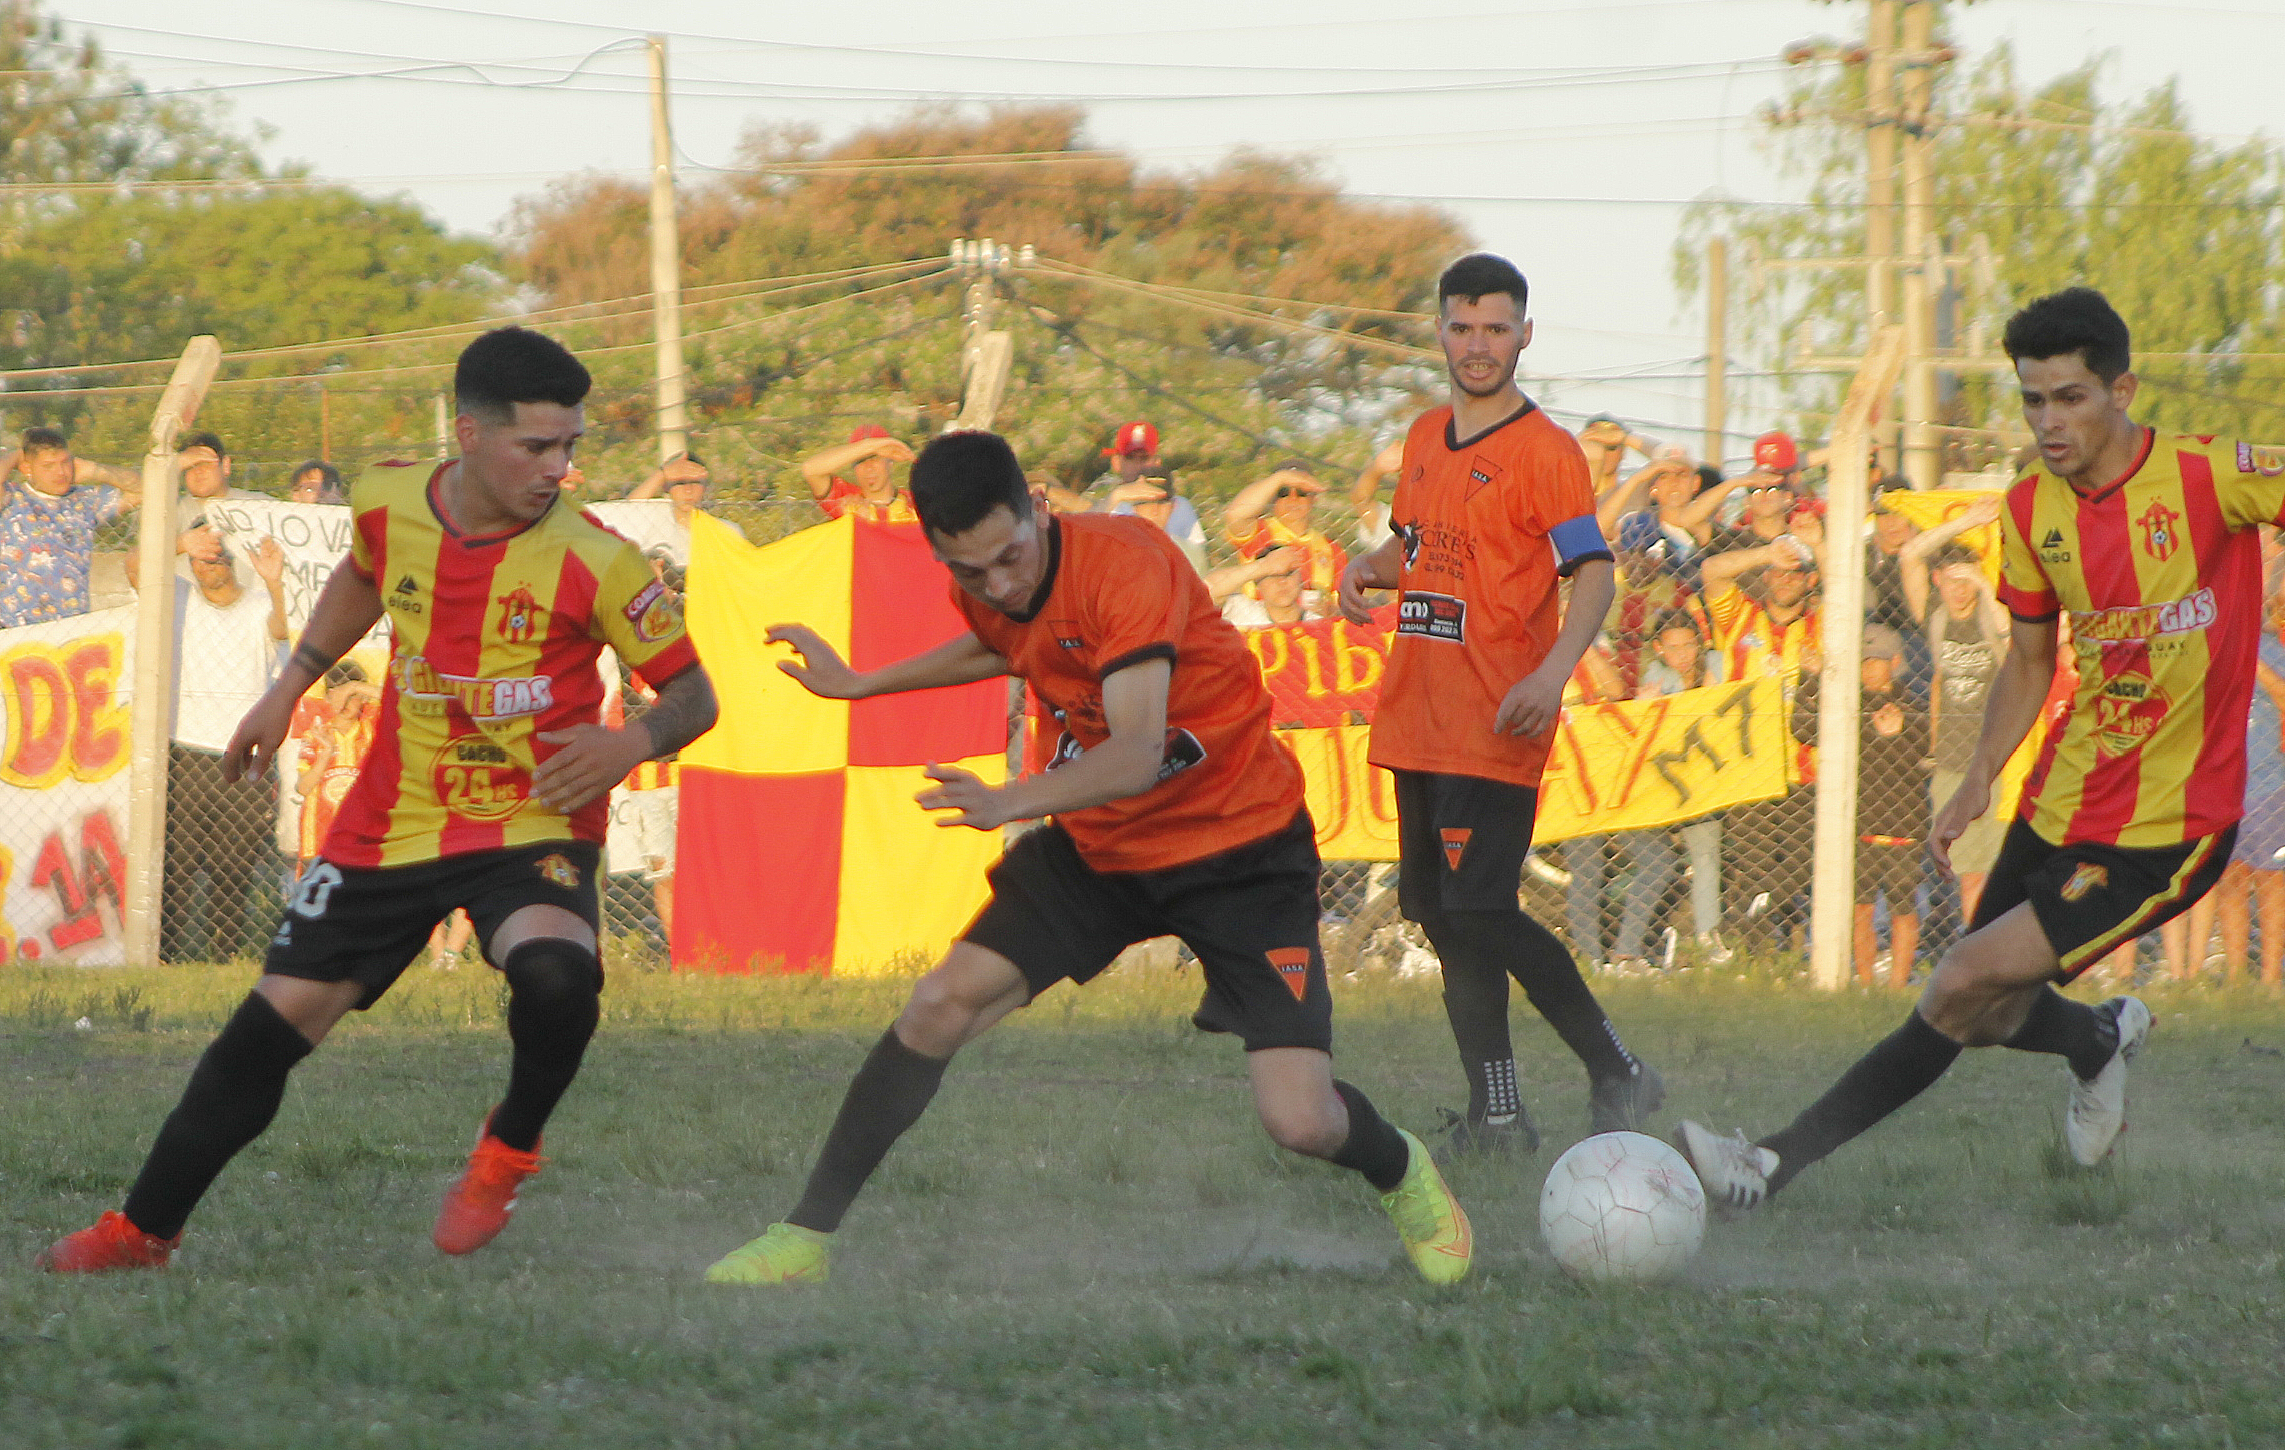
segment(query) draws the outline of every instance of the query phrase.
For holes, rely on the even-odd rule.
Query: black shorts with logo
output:
[[[1004,956],[1022,972],[1033,998],[1062,979],[1086,984],[1134,943],[1172,934],[1187,944],[1200,960],[1206,991],[1193,1021],[1203,1030],[1237,1034],[1248,1051],[1294,1047],[1331,1050],[1331,1002],[1318,935],[1320,865],[1311,818],[1305,809],[1276,835],[1160,872],[1101,872],[1087,864],[1064,828],[1051,822],[1022,835],[987,873],[992,895],[960,938]]]
[[[1464,910],[1517,911],[1523,863],[1531,847],[1538,790],[1488,778],[1401,770],[1393,770],[1399,825],[1399,907],[1404,917],[1419,922],[1424,912]]]
[[[309,862],[294,886],[286,913],[269,947],[264,972],[323,982],[355,981],[364,989],[356,1009],[370,1008],[418,956],[435,925],[457,908],[467,909],[479,944],[487,943],[510,914],[527,905],[556,905],[576,913],[599,933],[598,847],[592,842],[564,840],[459,855],[398,867],[364,868],[338,866],[319,857]]]
[[[1969,929],[1980,929],[2021,903],[2028,902],[2060,963],[2059,978],[2068,982],[2109,953],[2187,910],[2213,887],[2230,858],[2238,827],[2169,847],[2126,848],[2096,843],[2050,845],[2019,818],[2009,826]]]

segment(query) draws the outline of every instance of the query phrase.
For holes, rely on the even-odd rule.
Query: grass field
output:
[[[499,998],[488,972],[420,973],[301,1068],[275,1128],[226,1172],[166,1273],[61,1282],[28,1269],[37,1248],[116,1203],[194,1058],[246,986],[245,969],[0,974],[0,1060],[10,1103],[0,1176],[0,1446],[992,1446],[2261,1446],[2285,1443],[2278,1365],[2285,1342],[2285,1007],[2256,994],[2152,996],[2160,1027],[2135,1074],[2135,1123],[2114,1166],[2084,1175],[2054,1162],[2061,1064],[2007,1053],[1973,1053],[1923,1101],[1746,1222],[1719,1226],[1682,1283],[1588,1293],[1557,1276],[1536,1244],[1536,1188],[1555,1151],[1584,1130],[1584,1082],[1543,1026],[1517,1018],[1528,1095],[1551,1140],[1534,1161],[1455,1175],[1478,1230],[1477,1274],[1458,1291],[1431,1291],[1402,1266],[1388,1225],[1351,1175],[1275,1154],[1250,1119],[1239,1052],[1186,1026],[1196,978],[1122,968],[1083,993],[1063,988],[972,1049],[848,1222],[830,1285],[789,1291],[711,1289],[699,1271],[785,1210],[850,1072],[896,1006],[895,985],[619,974],[585,1074],[550,1130],[549,1163],[501,1241],[465,1261],[443,1261],[425,1239],[436,1201],[505,1072]],[[1905,1010],[1905,998],[1731,981],[1617,985],[1606,994],[1633,1044],[1667,1071],[1675,1112],[1763,1130],[1782,1121]],[[1458,1097],[1458,1075],[1432,982],[1372,980],[1341,991],[1341,1068],[1416,1131]]]

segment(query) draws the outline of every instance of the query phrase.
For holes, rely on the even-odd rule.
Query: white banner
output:
[[[0,738],[0,960],[71,965],[120,965],[125,961],[121,913],[127,833],[134,606],[123,607],[0,632],[0,701],[4,701],[5,731]]]
[[[612,500],[586,505],[585,510],[604,525],[636,545],[648,558],[663,558],[670,566],[688,568],[690,537],[688,525],[675,522],[673,501],[665,498]]]
[[[243,564],[242,577],[250,578],[255,549],[265,537],[277,539],[285,555],[283,586],[290,633],[297,637],[307,621],[317,598],[351,547],[352,511],[345,505],[302,504],[283,500],[226,498],[208,501],[203,510],[208,521],[221,529],[230,547]],[[386,614],[365,639],[386,646],[389,630]]]

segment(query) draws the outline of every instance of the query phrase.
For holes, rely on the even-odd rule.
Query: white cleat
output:
[[[2129,995],[2109,999],[2095,1010],[2111,1015],[2116,1027],[2118,1045],[2111,1059],[2091,1080],[2073,1076],[2064,1128],[2065,1141],[2073,1159],[2083,1167],[2092,1167],[2105,1160],[2126,1126],[2126,1068],[2146,1041],[2154,1018],[2142,1001]]]
[[[1694,1122],[1683,1119],[1676,1128],[1675,1143],[1693,1167],[1709,1200],[1731,1214],[1746,1212],[1760,1205],[1768,1195],[1768,1177],[1778,1167],[1779,1156],[1772,1150],[1749,1143],[1741,1132],[1726,1137]]]

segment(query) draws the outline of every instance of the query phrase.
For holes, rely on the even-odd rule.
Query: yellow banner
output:
[[[1542,842],[1677,824],[1745,803],[1780,796],[1786,791],[1785,763],[1792,749],[1780,682],[1770,678],[1694,690],[1656,699],[1570,707],[1557,731],[1540,791],[1534,839]],[[1280,731],[1301,760],[1322,856],[1330,860],[1394,860],[1399,856],[1392,777],[1366,763],[1369,726],[1341,726]]]
[[[1936,490],[1916,491],[1896,490],[1881,496],[1882,506],[1910,521],[1918,529],[1924,532],[1957,518],[1978,502],[1996,497],[1991,490]],[[1958,536],[1957,542],[1977,553],[1988,575],[1996,582],[1999,575],[2001,548],[2000,527],[1996,522],[1970,527]]]

